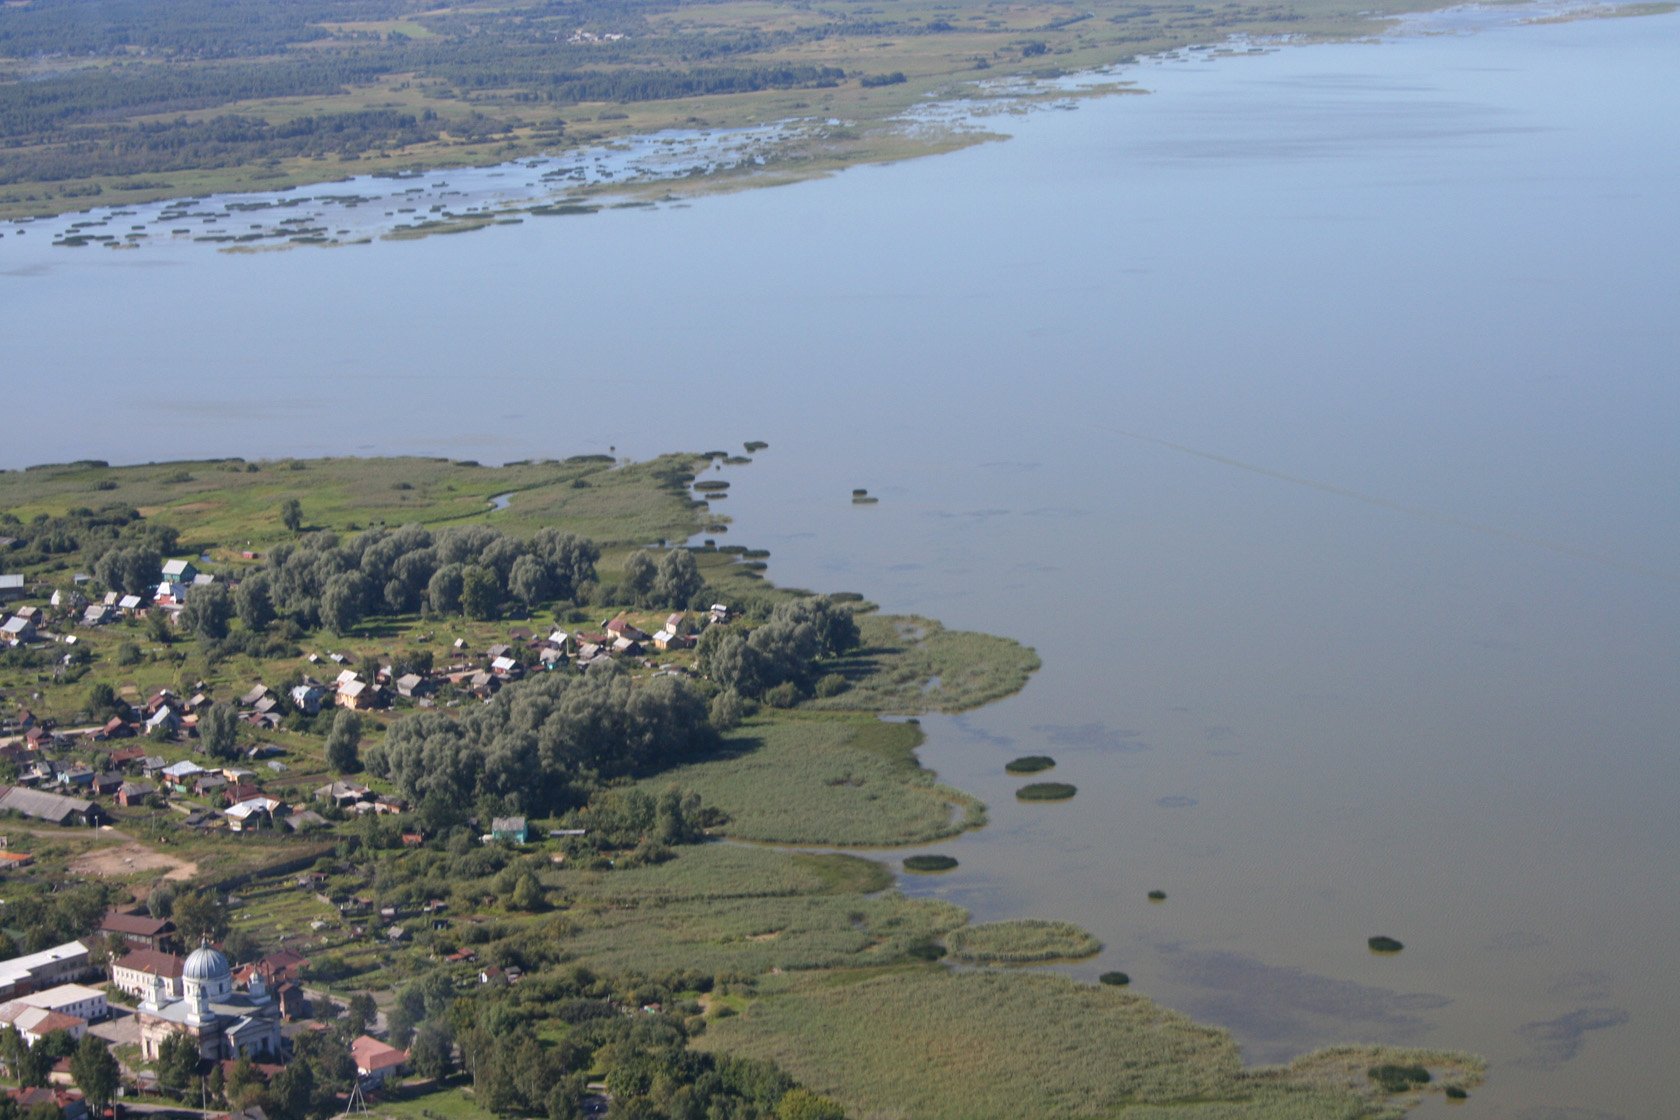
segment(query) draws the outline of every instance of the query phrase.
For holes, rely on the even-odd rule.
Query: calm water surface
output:
[[[1030,642],[1046,665],[1023,695],[962,718],[928,720],[927,762],[992,805],[992,826],[947,845],[961,870],[907,888],[952,897],[983,918],[1047,914],[1082,921],[1109,946],[1077,975],[1123,967],[1146,994],[1234,1030],[1253,1061],[1279,1060],[1329,1041],[1367,1040],[1471,1048],[1494,1061],[1490,1083],[1453,1116],[1570,1120],[1674,1115],[1670,1067],[1680,1047],[1680,689],[1678,221],[1680,16],[1517,28],[1160,66],[1137,73],[1154,92],[1011,121],[1014,139],[941,158],[650,212],[602,213],[413,243],[235,256],[177,244],[120,253],[0,240],[0,311],[10,418],[4,462],[355,451],[459,454],[490,460],[616,448],[631,454],[769,440],[757,464],[734,474],[732,539],[772,548],[780,582],[843,590]],[[1017,805],[1002,762],[1042,750],[1081,794],[1067,805]],[[1377,932],[1407,943],[1395,958],[1366,952]],[[856,485],[882,496],[875,508],[848,504]]]

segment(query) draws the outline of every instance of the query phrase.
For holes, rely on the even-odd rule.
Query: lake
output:
[[[1011,140],[787,187],[399,243],[237,255],[176,241],[125,251],[51,249],[37,232],[0,240],[9,430],[0,462],[403,451],[484,459],[771,444],[749,468],[731,468],[731,542],[768,547],[778,583],[866,593],[887,607],[1017,637],[1040,650],[1045,668],[1019,697],[962,717],[927,719],[926,763],[991,805],[991,825],[939,848],[962,860],[956,873],[906,882],[991,918],[1036,915],[1080,921],[1108,945],[1075,975],[1124,968],[1142,993],[1233,1030],[1254,1062],[1341,1040],[1475,1049],[1494,1063],[1488,1084],[1452,1115],[1550,1120],[1657,1117],[1673,1110],[1664,1070],[1680,1050],[1680,678],[1679,379],[1680,199],[1680,16],[1514,26],[1508,16],[1439,19],[1381,44],[1293,47],[1258,56],[1161,62],[1125,71],[1152,92],[990,121]],[[1068,804],[1017,804],[1004,761],[1047,752],[1080,794]],[[1406,943],[1394,957],[1366,950],[1375,933]]]

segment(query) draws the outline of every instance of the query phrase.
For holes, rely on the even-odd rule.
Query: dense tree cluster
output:
[[[825,595],[781,602],[772,609],[768,622],[750,631],[732,627],[710,627],[702,634],[697,647],[699,671],[729,693],[744,697],[758,697],[784,685],[800,691],[808,690],[820,671],[822,659],[840,656],[858,645],[859,633],[851,611]]]
[[[582,675],[548,674],[505,688],[491,701],[456,719],[440,712],[422,712],[393,726],[385,741],[368,749],[364,761],[370,772],[393,781],[406,797],[422,801],[435,792],[470,804],[483,799],[535,815],[553,814],[583,803],[604,780],[654,770],[695,755],[713,741],[704,701],[687,683],[669,676],[639,681],[610,663]]]
[[[510,597],[531,604],[557,598],[574,598],[583,585],[593,580],[600,550],[592,541],[548,527],[525,541],[481,524],[432,532],[416,524],[394,529],[376,529],[343,542],[333,533],[313,533],[296,543],[279,544],[268,555],[265,569],[246,579],[258,581],[247,621],[271,613],[286,616],[309,628],[323,625],[344,634],[366,615],[417,610],[423,605],[438,613],[465,613],[472,617],[489,617]]]

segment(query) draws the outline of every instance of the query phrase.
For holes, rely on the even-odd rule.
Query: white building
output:
[[[156,1060],[163,1041],[171,1035],[185,1035],[194,1041],[202,1058],[219,1061],[241,1057],[277,1059],[282,1054],[278,1007],[260,974],[253,975],[244,992],[234,988],[231,969],[225,955],[204,943],[185,959],[182,978],[183,998],[170,999],[162,976],[153,976],[152,990],[138,1008],[142,1053],[146,1060]]]

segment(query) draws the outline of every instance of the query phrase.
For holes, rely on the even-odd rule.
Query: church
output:
[[[185,959],[181,977],[182,997],[172,999],[163,976],[153,976],[149,990],[137,1010],[144,1059],[155,1060],[165,1039],[172,1035],[185,1035],[195,1041],[201,1058],[212,1060],[236,1059],[242,1056],[275,1062],[282,1054],[279,1008],[260,974],[254,974],[243,991],[235,989],[228,958],[205,942]]]

